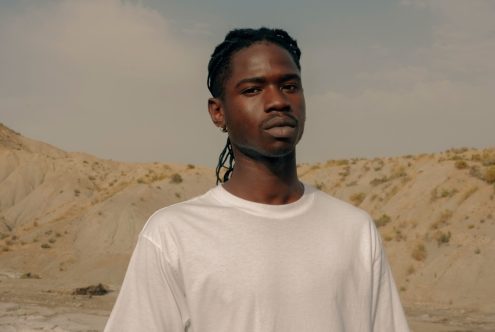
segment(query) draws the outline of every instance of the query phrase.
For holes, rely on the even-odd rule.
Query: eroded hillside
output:
[[[214,185],[213,170],[192,165],[174,165],[157,163],[135,164],[104,160],[82,153],[69,153],[49,145],[26,138],[0,124],[0,278],[18,278],[29,273],[45,280],[52,279],[67,287],[89,283],[105,282],[117,288],[121,281],[138,233],[151,213],[159,208],[198,195]],[[374,219],[381,233],[402,296],[406,303],[420,303],[495,312],[495,285],[492,281],[495,267],[495,149],[487,149],[452,149],[443,153],[387,158],[335,160],[309,165],[299,165],[298,170],[304,181],[366,210]]]

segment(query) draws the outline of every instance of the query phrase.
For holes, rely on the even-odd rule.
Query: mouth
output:
[[[265,130],[269,130],[273,128],[282,127],[286,127],[295,128],[297,125],[297,120],[291,117],[286,116],[282,117],[279,116],[271,118],[264,122],[262,128]]]
[[[283,117],[277,117],[279,116],[268,119],[261,128],[271,136],[277,138],[288,138],[293,137],[297,130],[296,129],[298,122],[297,120],[287,116]]]

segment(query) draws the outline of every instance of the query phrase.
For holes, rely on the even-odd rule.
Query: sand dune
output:
[[[149,215],[156,209],[198,195],[214,185],[214,170],[198,166],[155,163],[126,163],[99,159],[88,154],[66,152],[50,145],[31,140],[0,124],[0,302],[0,330],[17,331],[34,329],[42,325],[47,329],[64,331],[101,329],[117,293],[138,233]],[[441,153],[389,158],[336,160],[313,164],[299,164],[298,171],[304,181],[363,208],[373,216],[379,228],[412,325],[419,331],[495,331],[495,285],[493,281],[495,266],[495,148],[481,149],[453,149]],[[115,291],[108,296],[88,298],[71,295],[73,288],[102,282]],[[15,326],[13,317],[20,318]]]

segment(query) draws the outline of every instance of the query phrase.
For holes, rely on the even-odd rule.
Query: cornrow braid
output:
[[[233,170],[235,159],[234,161],[234,156],[229,138],[227,138],[226,144],[224,148],[220,154],[218,162],[216,169],[216,184],[227,182]],[[222,177],[221,173],[224,168],[225,171]],[[227,166],[224,164],[228,163]]]
[[[224,98],[224,84],[231,72],[231,60],[233,55],[240,50],[260,42],[269,42],[277,45],[289,52],[299,70],[301,69],[300,62],[301,53],[296,40],[291,37],[287,32],[281,29],[273,29],[262,27],[258,29],[243,28],[231,30],[226,36],[224,40],[221,44],[217,45],[209,61],[208,68],[207,87],[214,98]],[[233,170],[235,161],[231,143],[228,138],[226,144],[220,155],[216,169],[217,183],[228,181]],[[222,178],[220,174],[223,168],[226,170]]]

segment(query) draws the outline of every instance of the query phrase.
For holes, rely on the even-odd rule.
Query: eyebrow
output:
[[[239,81],[235,86],[236,88],[243,84],[248,83],[254,83],[261,84],[266,83],[267,79],[264,77],[249,77],[251,78],[246,78]],[[294,79],[300,82],[301,78],[299,74],[295,73],[291,73],[287,74],[283,74],[279,80],[281,82],[289,81],[290,80],[294,80]]]

